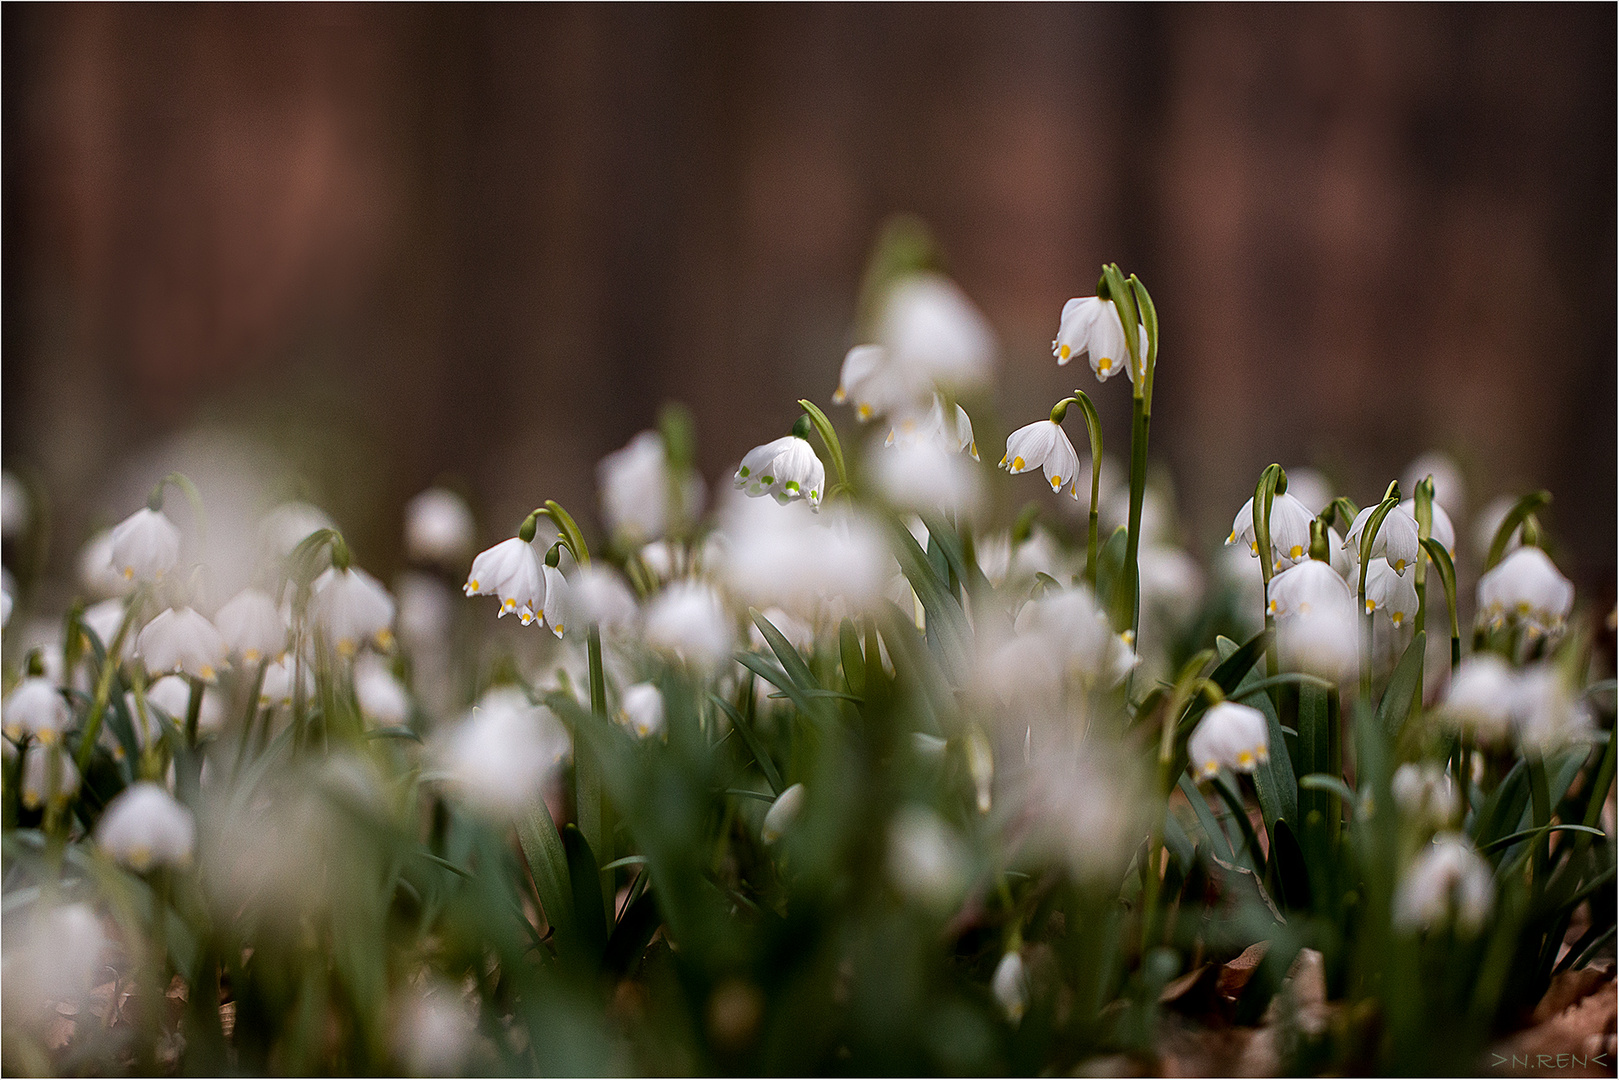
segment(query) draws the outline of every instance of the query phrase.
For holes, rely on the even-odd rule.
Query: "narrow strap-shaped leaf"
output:
[[[783,789],[782,780],[770,756],[758,739],[751,726],[733,706],[718,695],[710,694],[710,698],[725,712],[731,722],[733,729],[738,732],[763,773],[766,780],[775,794],[779,794]]]
[[[749,608],[748,614],[760,631],[781,663],[784,672],[804,690],[819,690],[821,687],[801,654],[769,620],[756,609]]]
[[[938,513],[925,513],[921,515],[933,543],[937,544],[950,569],[965,588],[971,592],[987,590],[989,585],[977,563],[967,558],[960,535]]]
[[[1417,631],[1392,674],[1377,711],[1378,721],[1391,740],[1396,739],[1403,728],[1411,709],[1415,694],[1422,678],[1422,666],[1427,635],[1425,631]]]
[[[543,800],[537,800],[532,808],[516,820],[517,834],[548,922],[560,934],[571,933],[573,922],[573,905],[567,858],[561,838]]]
[[[1225,772],[1216,776],[1216,788],[1227,805],[1241,832],[1253,867],[1261,875],[1265,873],[1266,863],[1264,851],[1259,842],[1241,795]]]
[[[733,656],[737,661],[785,693],[787,697],[802,714],[813,720],[818,719],[822,714],[815,700],[802,692],[802,688],[779,667],[757,653],[738,650]]]
[[[573,823],[568,823],[562,833],[562,841],[567,860],[573,904],[575,929],[580,943],[588,950],[591,957],[599,957],[605,947],[609,926],[602,891],[599,869],[592,850],[584,835]]]
[[[627,975],[645,951],[661,922],[661,918],[653,893],[649,890],[642,892],[629,903],[607,942],[602,964],[604,969],[615,976]]]
[[[1480,846],[1479,851],[1485,853],[1510,846],[1520,841],[1541,835],[1556,832],[1576,832],[1604,838],[1607,834],[1603,830],[1578,824],[1553,823],[1549,825],[1518,831]]]
[[[807,399],[801,399],[797,402],[809,418],[827,450],[838,483],[844,487],[848,487],[848,477],[844,455],[836,431],[828,417],[812,402]]]
[[[1216,668],[1210,677],[1228,697],[1232,695],[1247,674],[1264,654],[1271,634],[1269,630],[1262,630],[1246,642],[1229,652],[1217,641],[1223,660]],[[1229,645],[1231,639],[1221,639]]]
[[[1311,773],[1299,778],[1298,785],[1302,789],[1335,793],[1353,807],[1357,799],[1357,795],[1342,778],[1324,773]]]
[[[1445,593],[1451,633],[1451,664],[1453,671],[1460,661],[1460,645],[1457,609],[1457,594],[1456,573],[1453,561],[1443,545],[1436,538],[1428,537],[1420,542],[1438,572]]]
[[[923,550],[907,527],[897,517],[890,517],[888,523],[894,549],[902,570],[927,612],[930,635],[936,634],[943,648],[947,670],[956,672],[963,671],[968,654],[964,613],[945,582],[938,576]]]
[[[866,682],[866,665],[861,650],[859,637],[851,620],[844,617],[839,628],[839,647],[845,682],[852,694],[864,697]]]
[[[1178,779],[1177,785],[1191,806],[1203,831],[1209,842],[1211,854],[1231,862],[1235,857],[1228,839],[1211,812],[1201,791],[1187,773],[1183,772]]]

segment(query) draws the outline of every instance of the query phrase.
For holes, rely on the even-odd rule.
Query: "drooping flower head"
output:
[[[475,523],[470,509],[460,495],[445,488],[431,488],[416,495],[406,507],[405,538],[407,554],[414,560],[455,567],[472,548],[475,538]]]
[[[1284,570],[1308,559],[1310,540],[1310,523],[1316,518],[1307,505],[1288,492],[1278,492],[1273,497],[1269,519],[1273,573]],[[1253,521],[1253,498],[1249,497],[1234,519],[1231,532],[1225,541],[1227,545],[1246,544],[1252,556],[1257,556],[1259,552]]]
[[[139,581],[156,581],[178,562],[181,537],[180,531],[161,510],[143,507],[114,528],[111,535],[110,556],[112,569],[126,580]]]
[[[386,649],[392,641],[391,627],[395,612],[394,601],[385,588],[366,572],[354,567],[343,569],[330,567],[313,582],[309,613],[340,655],[350,656],[368,641]]]
[[[182,673],[210,683],[215,679],[218,671],[227,666],[229,648],[224,638],[210,621],[189,607],[167,609],[152,619],[137,636],[134,653],[145,662],[148,671],[155,674]]]
[[[1496,626],[1509,622],[1519,623],[1535,633],[1552,634],[1562,629],[1573,605],[1574,591],[1572,583],[1560,573],[1546,553],[1537,547],[1521,547],[1512,551],[1492,569],[1481,576],[1478,585],[1478,608],[1481,617]]]
[[[1136,374],[1130,362],[1127,342],[1121,318],[1114,301],[1093,296],[1067,300],[1063,308],[1058,332],[1051,348],[1060,365],[1065,365],[1076,356],[1088,354],[1090,366],[1100,382],[1123,371],[1134,382]],[[1138,340],[1145,342],[1144,326]]]
[[[640,738],[655,738],[663,733],[665,722],[665,709],[662,695],[653,683],[638,683],[625,688],[621,696],[620,707],[615,718]]]
[[[1059,423],[1047,419],[1029,424],[1015,431],[1008,437],[1006,450],[999,465],[1013,475],[1039,468],[1054,492],[1061,492],[1066,485],[1069,495],[1077,501],[1079,497],[1077,482],[1079,458],[1072,443]]]
[[[1481,929],[1494,904],[1494,882],[1490,865],[1477,852],[1465,836],[1446,833],[1435,837],[1432,843],[1405,872],[1396,889],[1393,902],[1393,916],[1396,927],[1409,932],[1422,932],[1454,921],[1458,930],[1472,935]]]
[[[33,735],[41,744],[50,745],[58,741],[71,722],[71,711],[58,689],[50,680],[37,676],[30,676],[22,680],[5,699],[0,711],[3,715],[4,734],[16,743],[26,735]]]
[[[532,543],[517,537],[512,537],[481,553],[474,559],[463,589],[466,596],[487,595],[498,597],[500,604],[497,618],[515,612],[524,626],[542,613],[545,594],[545,585],[540,555]]]
[[[214,622],[230,650],[237,653],[249,663],[280,656],[285,649],[288,627],[280,609],[270,597],[258,589],[248,587],[217,611]]]
[[[745,456],[734,477],[735,485],[750,496],[757,497],[770,494],[782,505],[801,498],[813,509],[819,507],[825,488],[825,468],[807,439],[809,423],[805,416],[795,426],[793,434],[756,447]]]
[[[113,858],[139,872],[156,867],[176,867],[189,863],[195,847],[196,829],[193,813],[155,783],[143,780],[128,787],[108,805],[96,828],[96,843]]]
[[[1225,700],[1210,707],[1194,731],[1188,744],[1191,767],[1199,778],[1212,778],[1223,767],[1239,772],[1251,773],[1269,758],[1268,727],[1265,717],[1258,709]]]
[[[624,447],[604,457],[598,465],[597,472],[602,506],[609,530],[629,545],[638,546],[662,536],[668,531],[672,514],[677,513],[685,520],[695,520],[703,501],[702,479],[692,472],[670,479],[671,466],[663,438],[655,431],[642,431]],[[670,507],[671,488],[678,494],[679,506]]]
[[[1403,575],[1407,569],[1415,564],[1420,546],[1418,522],[1402,505],[1393,507],[1382,522],[1372,543],[1370,554],[1372,558],[1382,557],[1397,574]],[[1373,503],[1360,511],[1345,536],[1344,546],[1355,548],[1357,561],[1362,536],[1378,506]]]

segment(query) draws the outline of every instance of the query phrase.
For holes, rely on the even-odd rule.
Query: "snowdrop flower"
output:
[[[1091,368],[1100,382],[1122,371],[1134,382],[1136,374],[1130,362],[1125,332],[1115,302],[1094,296],[1067,300],[1062,310],[1058,333],[1052,347],[1059,364],[1064,365],[1079,354],[1088,354]],[[1143,326],[1139,340],[1144,344],[1146,339]]]
[[[1506,662],[1494,653],[1473,653],[1461,661],[1451,680],[1448,692],[1439,712],[1450,724],[1484,744],[1498,744],[1509,735],[1512,709],[1517,693],[1517,678]]]
[[[1365,608],[1368,613],[1381,612],[1389,617],[1394,627],[1400,628],[1413,621],[1418,608],[1418,598],[1413,579],[1399,574],[1384,560],[1374,560],[1367,568],[1365,595]]]
[[[294,501],[281,504],[265,516],[260,526],[260,539],[267,552],[277,558],[285,560],[306,537],[322,529],[336,529],[335,522],[324,511],[308,503]]]
[[[143,507],[113,529],[111,533],[110,556],[112,569],[127,581],[155,581],[178,563],[181,536],[180,531],[161,511]]]
[[[60,742],[33,746],[27,752],[23,767],[21,798],[24,806],[30,810],[37,809],[49,802],[55,805],[63,805],[79,791],[80,775],[74,762]]]
[[[657,737],[662,734],[665,724],[665,710],[663,697],[654,684],[643,682],[626,687],[621,696],[620,707],[615,717],[619,723],[630,729],[639,738]]]
[[[567,731],[548,709],[531,704],[523,692],[512,686],[488,691],[471,714],[437,744],[435,754],[452,790],[470,807],[493,818],[509,818],[529,808],[539,798],[546,780],[567,758],[572,747]]]
[[[295,670],[298,666],[289,653],[267,667],[260,689],[259,704],[261,708],[292,705],[294,696]],[[302,667],[302,682],[306,696],[314,693],[314,682],[311,666],[306,662]]]
[[[1560,573],[1545,552],[1536,547],[1520,547],[1509,554],[1480,578],[1478,585],[1478,606],[1481,616],[1493,626],[1499,626],[1505,622],[1518,622],[1537,634],[1551,634],[1561,631],[1573,604],[1574,590],[1572,583]]]
[[[605,632],[619,631],[632,626],[639,612],[634,595],[618,574],[609,568],[593,564],[578,569],[569,583],[569,605],[576,613],[576,619],[586,625],[596,624]]]
[[[1333,601],[1298,612],[1278,624],[1278,644],[1285,666],[1333,681],[1343,681],[1358,671],[1358,627],[1354,602],[1347,597],[1341,601]]]
[[[141,631],[136,640],[134,654],[143,660],[151,673],[179,672],[209,682],[214,680],[218,671],[226,666],[229,650],[225,640],[211,622],[189,607],[167,609],[151,620]]]
[[[79,902],[37,910],[23,927],[8,928],[4,964],[4,1010],[8,1031],[12,1023],[34,1024],[44,1017],[57,1016],[53,1005],[81,1006],[95,985],[107,978],[106,956],[110,942],[94,909],[87,903]]]
[[[937,911],[948,907],[956,901],[966,884],[967,873],[966,856],[961,843],[947,824],[928,808],[913,804],[900,809],[890,826],[888,836],[888,867],[892,880],[901,893],[923,906]]]
[[[1344,579],[1327,563],[1312,559],[1305,559],[1283,570],[1272,579],[1269,588],[1269,613],[1279,618],[1310,613],[1313,609],[1352,601],[1352,592]]]
[[[609,530],[625,542],[639,545],[662,536],[668,530],[671,513],[669,498],[671,485],[670,468],[663,440],[657,432],[643,431],[635,436],[625,447],[606,456],[598,465],[597,474],[604,514]],[[682,506],[677,509],[685,520],[694,519],[700,509],[703,495],[701,480],[689,473],[677,480]]]
[[[157,867],[179,867],[189,863],[195,847],[196,829],[192,813],[155,782],[143,781],[131,785],[110,803],[96,826],[96,843],[114,859],[139,873]]]
[[[395,727],[406,724],[410,711],[410,701],[407,691],[380,657],[367,655],[356,662],[354,674],[354,688],[361,715],[372,723]]]
[[[435,979],[433,986],[411,992],[400,1008],[393,1039],[394,1050],[412,1076],[451,1076],[464,1074],[477,1040],[477,1015],[474,1007],[451,985]]]
[[[31,518],[28,494],[23,484],[13,473],[7,471],[0,474],[0,536],[11,538],[19,536],[27,531]]]
[[[959,515],[970,515],[976,512],[983,499],[982,484],[976,469],[957,452],[947,449],[936,440],[903,442],[871,455],[877,487],[888,501],[899,508],[918,511],[940,510]]]
[[[1079,470],[1079,460],[1073,444],[1059,423],[1049,419],[1029,424],[1013,432],[1008,438],[1005,453],[999,464],[1014,475],[1040,467],[1053,491],[1060,492],[1066,483],[1071,497],[1077,501],[1079,497],[1076,481]]]
[[[364,571],[357,568],[339,569],[331,566],[313,582],[309,613],[341,656],[352,655],[364,642],[373,641],[381,648],[387,648],[391,638],[391,626],[395,611],[394,601],[382,585]]]
[[[666,582],[675,576],[679,562],[679,553],[668,541],[658,540],[645,545],[638,551],[637,556],[650,574],[659,582]]]
[[[20,742],[26,735],[32,735],[43,745],[49,746],[57,742],[73,718],[67,703],[52,681],[38,676],[30,676],[22,680],[5,699],[3,704],[4,734],[14,742]]]
[[[1451,518],[1436,498],[1430,503],[1433,515],[1430,536],[1438,541],[1454,559],[1456,551],[1456,532]],[[1415,521],[1416,507],[1414,498],[1407,498],[1398,506]]]
[[[761,609],[778,606],[808,621],[816,618],[825,604],[836,599],[854,611],[863,611],[880,602],[894,563],[880,529],[858,513],[841,507],[816,516],[800,503],[784,507],[735,496],[724,509],[712,559],[729,592],[741,601]]]
[[[145,692],[146,704],[159,708],[178,726],[183,726],[188,716],[191,688],[186,679],[176,675],[167,675],[153,681]],[[225,704],[218,692],[205,689],[199,703],[198,729],[200,733],[218,732],[225,725]],[[131,692],[126,699],[130,714],[138,728],[140,723],[134,696]],[[146,740],[143,736],[140,741],[145,746]],[[136,732],[142,736],[146,733]]]
[[[1236,772],[1252,773],[1258,765],[1268,761],[1268,726],[1264,715],[1258,709],[1228,701],[1211,705],[1189,739],[1188,751],[1192,766],[1199,779],[1213,778],[1223,766]]]
[[[228,647],[251,664],[261,659],[278,657],[285,651],[288,626],[278,606],[268,595],[249,586],[216,611],[214,622]]]
[[[110,598],[128,595],[136,587],[134,582],[113,566],[112,541],[112,529],[98,531],[81,549],[77,565],[78,578],[82,586],[93,596],[99,598]]]
[[[886,351],[879,345],[865,344],[855,346],[848,351],[841,367],[838,386],[832,395],[832,403],[841,405],[855,399],[857,411],[861,420],[869,419],[876,410],[871,402],[861,400],[860,389],[880,371],[886,362]]]
[[[1459,834],[1445,833],[1435,837],[1432,843],[1407,870],[1397,886],[1393,902],[1394,924],[1402,930],[1415,933],[1438,927],[1454,919],[1457,929],[1468,934],[1477,933],[1483,926],[1494,904],[1494,885],[1490,865],[1476,852],[1467,838]]]
[[[472,548],[475,538],[475,525],[471,511],[464,500],[457,493],[441,488],[431,488],[416,495],[406,506],[405,539],[406,549],[410,558],[423,562],[440,564],[452,567],[458,564]]]
[[[1542,662],[1520,672],[1512,701],[1512,719],[1521,747],[1546,755],[1571,745],[1587,743],[1594,737],[1594,725],[1591,707],[1565,679],[1552,662]]]
[[[1420,546],[1418,524],[1410,512],[1402,505],[1392,508],[1384,519],[1372,543],[1370,554],[1373,559],[1381,556],[1396,573],[1401,575],[1415,563]],[[1344,547],[1355,547],[1357,564],[1362,535],[1378,505],[1372,504],[1361,510],[1345,536]]]
[[[1406,815],[1429,827],[1443,828],[1452,820],[1458,807],[1457,793],[1450,777],[1443,767],[1430,763],[1405,763],[1395,770],[1391,783],[1394,801]]]
[[[1017,1025],[1028,1008],[1028,988],[1024,963],[1018,951],[1008,951],[999,962],[991,979],[992,993],[1012,1024]]]
[[[540,555],[533,544],[518,537],[512,537],[481,553],[474,559],[463,590],[466,596],[487,595],[498,597],[500,604],[497,618],[515,612],[525,627],[542,612],[545,592],[545,583]]]
[[[921,442],[934,442],[949,453],[968,453],[976,462],[979,458],[970,418],[963,407],[958,404],[953,406],[952,418],[947,419],[942,398],[935,394],[927,412],[919,417],[913,414],[899,414],[890,428],[885,441],[885,446],[903,445]]]
[[[782,792],[771,805],[765,816],[761,830],[761,839],[766,845],[776,843],[797,818],[801,812],[806,796],[806,789],[802,783],[795,783]]]
[[[994,337],[985,318],[955,283],[937,273],[916,273],[892,285],[879,316],[877,336],[889,363],[917,384],[958,388],[979,385],[988,374],[995,355]]]
[[[124,600],[117,598],[112,598],[98,603],[86,609],[83,614],[83,624],[93,632],[105,648],[110,648],[124,619],[126,608]]]
[[[1307,560],[1310,543],[1310,524],[1315,517],[1306,504],[1288,492],[1274,494],[1269,521],[1274,574]],[[1253,498],[1249,497],[1234,519],[1232,530],[1225,542],[1229,545],[1245,543],[1254,557],[1259,553],[1253,522]]]
[[[1112,630],[1105,614],[1098,606],[1089,588],[1081,584],[1067,588],[1050,590],[1040,599],[1028,601],[1019,611],[1014,622],[1017,648],[1037,654],[1043,653],[1058,670],[1087,686],[1113,687],[1119,684],[1139,660],[1128,644]]]
[[[711,670],[719,668],[730,657],[735,635],[733,621],[713,589],[704,584],[689,581],[672,584],[656,597],[648,610],[645,628],[646,642],[653,647],[670,653],[700,668]]]
[[[1323,474],[1317,470],[1309,467],[1296,467],[1284,470],[1288,479],[1287,493],[1295,497],[1314,515],[1319,515],[1333,497],[1331,484]]]
[[[800,427],[807,429],[807,420],[801,420],[793,434],[756,447],[745,456],[734,478],[736,486],[755,498],[769,493],[782,505],[797,499],[803,499],[813,508],[819,507],[825,486],[825,469],[808,441],[799,431]]]

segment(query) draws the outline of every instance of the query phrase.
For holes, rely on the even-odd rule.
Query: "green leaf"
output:
[[[1308,870],[1303,853],[1292,826],[1285,820],[1278,820],[1272,828],[1271,857],[1272,880],[1278,887],[1284,906],[1292,910],[1309,910],[1312,900]]]
[[[1113,611],[1114,591],[1124,587],[1124,576],[1123,570],[1127,543],[1127,529],[1120,525],[1102,547],[1097,559],[1096,574],[1096,595],[1098,603],[1104,611]]]
[[[642,956],[661,922],[660,914],[652,892],[648,889],[634,899],[616,925],[606,945],[602,966],[610,974],[621,977],[630,973],[637,960]]]
[[[1228,697],[1232,695],[1247,674],[1264,654],[1271,634],[1270,630],[1262,630],[1238,648],[1226,637],[1217,638],[1217,647],[1223,659],[1210,677]]]
[[[866,678],[866,665],[861,650],[859,637],[852,621],[846,617],[840,622],[839,633],[839,646],[845,681],[851,693],[863,697],[865,692]]]
[[[1426,636],[1426,631],[1417,631],[1393,672],[1377,711],[1378,721],[1391,740],[1397,739],[1404,726],[1421,683]]]
[[[737,661],[785,693],[794,706],[807,718],[813,720],[819,719],[823,714],[816,700],[804,693],[802,688],[781,669],[762,656],[752,652],[739,651],[734,654]]]
[[[942,553],[949,568],[964,587],[973,592],[987,591],[990,587],[977,563],[967,558],[960,535],[937,513],[920,514],[932,540]]]
[[[603,899],[599,870],[592,850],[584,835],[573,823],[568,823],[561,834],[567,860],[574,914],[574,924],[578,940],[593,958],[600,957],[606,945],[609,923]]]
[[[547,920],[558,934],[566,935],[573,931],[573,904],[567,857],[562,840],[544,800],[536,800],[535,806],[516,821],[518,837]]]
[[[783,789],[782,780],[770,756],[758,739],[750,723],[744,720],[740,712],[722,698],[711,693],[710,697],[729,718],[734,730],[738,731],[774,793],[779,794]]]
[[[965,626],[965,616],[960,605],[931,565],[924,551],[902,521],[890,514],[887,522],[900,566],[926,611],[929,637],[936,638],[944,652],[944,664],[947,672],[964,672],[969,651]]]
[[[1201,791],[1187,773],[1183,771],[1180,775],[1177,785],[1191,807],[1210,845],[1209,849],[1211,853],[1229,862],[1234,860],[1235,856],[1224,830],[1220,828]]]
[[[1457,587],[1454,563],[1441,542],[1431,536],[1420,541],[1438,573],[1445,593],[1451,633],[1451,663],[1453,668],[1460,663],[1460,645],[1457,609]]]
[[[1324,773],[1310,773],[1300,778],[1298,784],[1301,789],[1335,793],[1353,807],[1357,799],[1357,795],[1344,780],[1339,777]]]
[[[1548,491],[1542,490],[1524,496],[1516,503],[1502,520],[1493,537],[1483,569],[1487,572],[1495,567],[1503,557],[1513,534],[1527,517],[1551,502],[1552,496]]]
[[[1316,773],[1333,775],[1329,692],[1309,684],[1301,684],[1298,689],[1299,773],[1305,775]],[[1332,799],[1330,793],[1317,788],[1306,788],[1301,783],[1299,792],[1300,836],[1309,865],[1314,865],[1318,860],[1324,865],[1331,858],[1327,846],[1327,838],[1331,832]]]
[[[807,399],[801,399],[797,402],[810,419],[829,455],[837,483],[845,488],[849,485],[845,459],[838,436],[831,422],[824,412]]]
[[[1518,831],[1479,846],[1480,853],[1487,853],[1506,847],[1523,840],[1555,832],[1574,832],[1600,837],[1606,837],[1606,833],[1600,829],[1577,824],[1552,823],[1548,825]]]

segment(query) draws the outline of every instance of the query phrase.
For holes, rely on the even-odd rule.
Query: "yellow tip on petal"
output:
[[[1106,373],[1110,372],[1113,364],[1113,359],[1106,357],[1100,357],[1097,362],[1097,369],[1098,373]]]
[[[561,624],[556,624],[553,628],[553,632],[557,638],[561,638],[564,633],[564,626]]]
[[[127,580],[132,579],[134,572],[132,567],[127,566],[122,570],[123,577]]]
[[[1289,555],[1290,558],[1297,559],[1301,557],[1303,553],[1303,546],[1295,544],[1290,548]]]
[[[1053,476],[1051,479],[1051,483],[1054,490],[1060,490],[1062,482],[1062,478],[1059,476]]]
[[[209,682],[214,678],[215,674],[214,668],[208,665],[204,665],[200,668],[199,677],[204,680]]]
[[[1254,763],[1254,758],[1252,753],[1248,751],[1241,751],[1237,756],[1238,765],[1243,768],[1251,768]]]
[[[1404,612],[1394,611],[1391,616],[1394,625],[1398,627],[1402,625],[1404,616]]]
[[[869,420],[873,414],[872,407],[867,403],[860,403],[857,407],[857,414],[860,420]]]
[[[1060,359],[1066,360],[1070,358],[1072,351],[1070,345],[1064,344],[1059,347],[1058,356],[1059,354]]]
[[[1025,460],[1020,456],[1013,458],[1012,467],[1013,471],[1019,471],[1025,468]]]
[[[1395,562],[1394,567],[1397,573],[1402,573],[1407,564],[1404,559],[1400,559]]]

